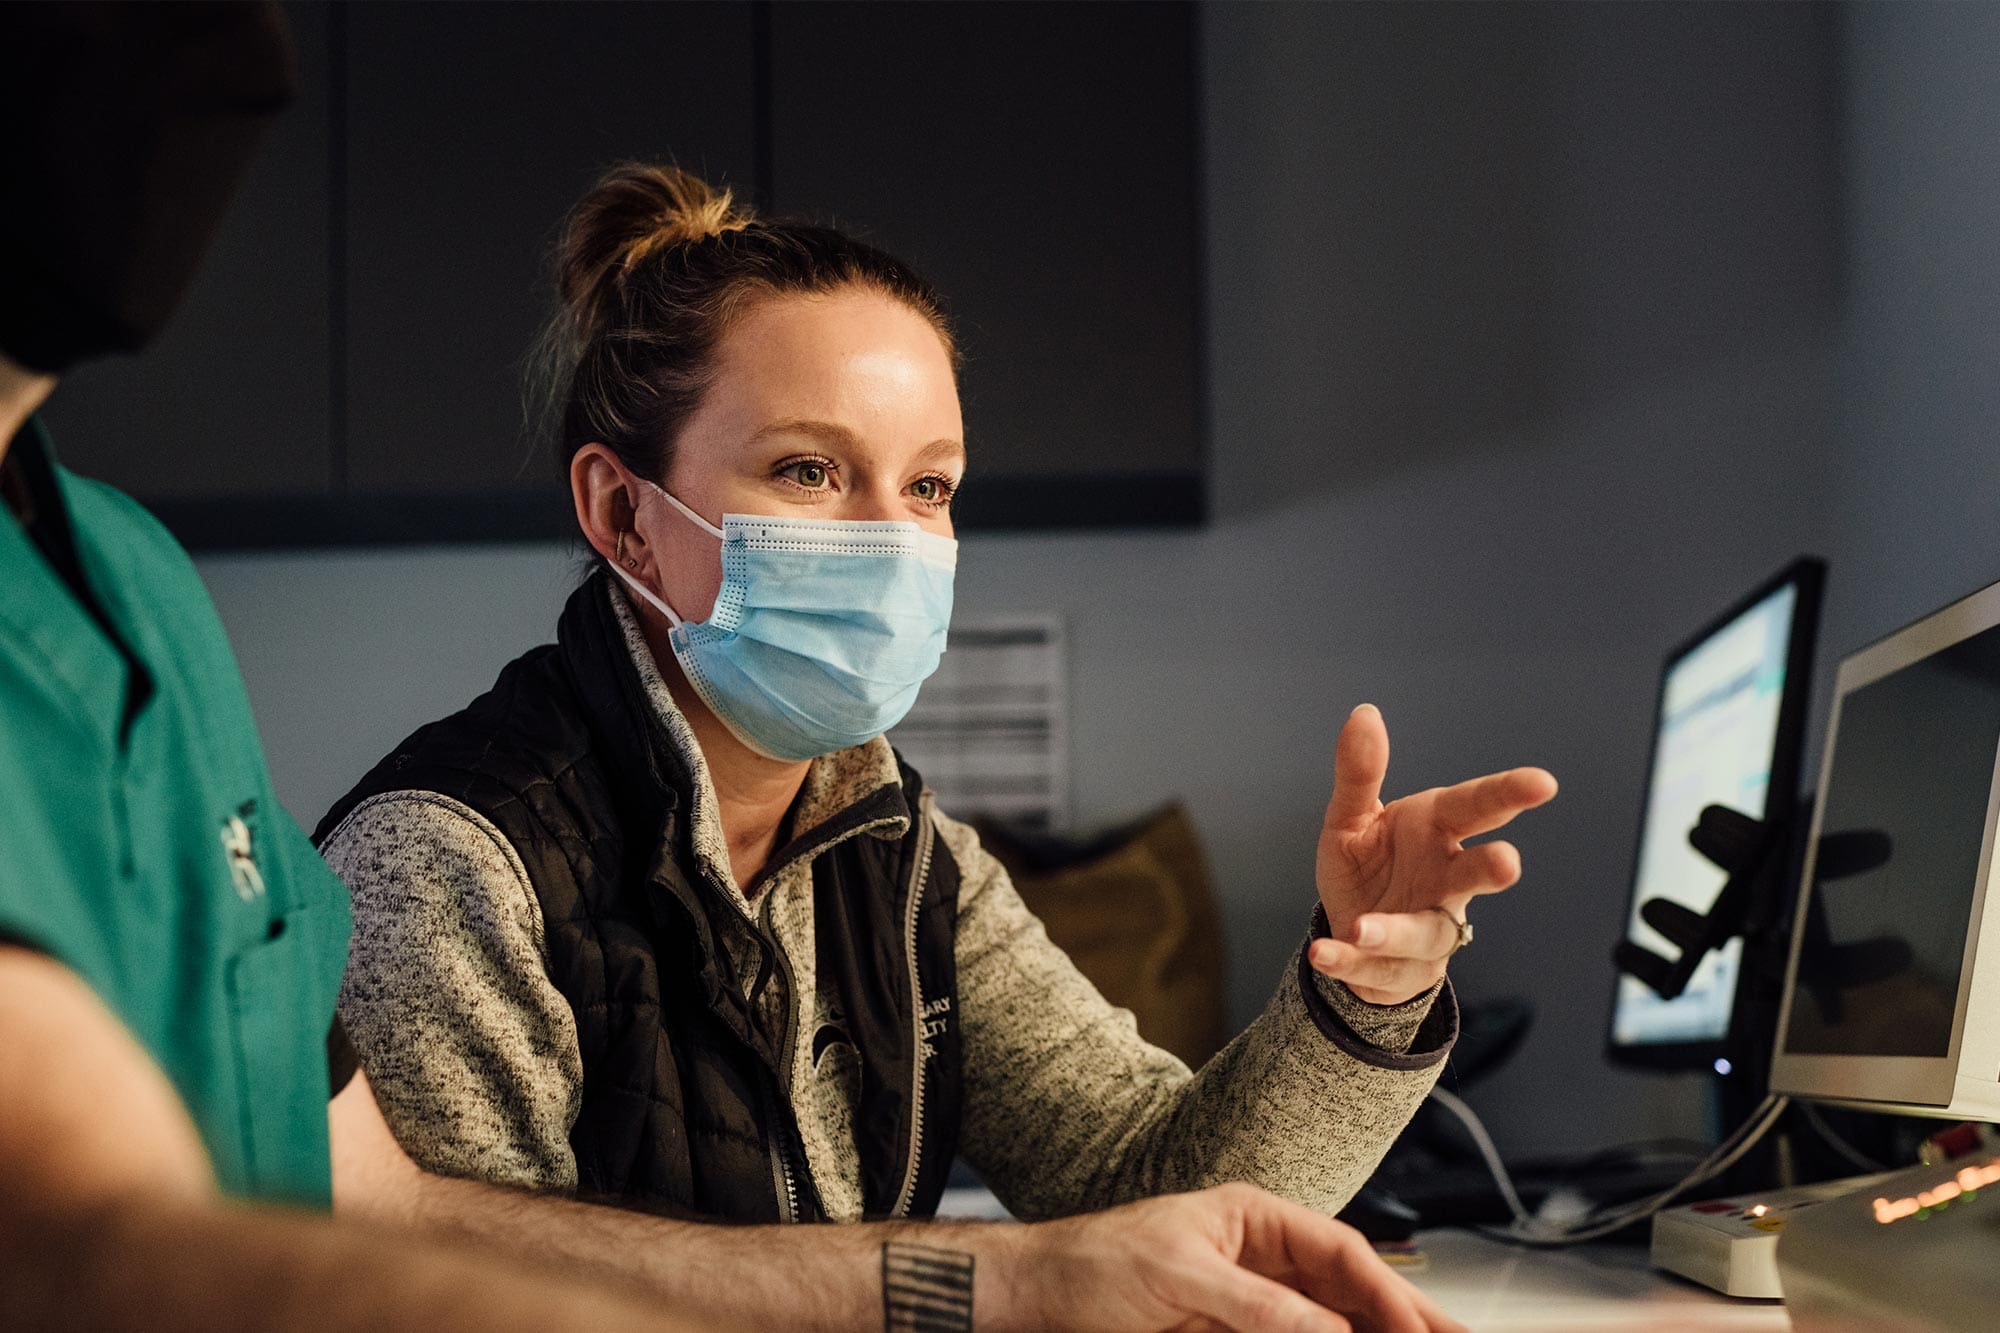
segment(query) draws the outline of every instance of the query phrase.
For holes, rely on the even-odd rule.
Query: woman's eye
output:
[[[945,503],[951,498],[952,488],[948,480],[942,477],[932,476],[919,479],[911,485],[911,494],[922,503],[935,505]]]
[[[825,489],[831,483],[831,470],[827,464],[810,460],[803,460],[786,466],[781,473],[806,489]]]

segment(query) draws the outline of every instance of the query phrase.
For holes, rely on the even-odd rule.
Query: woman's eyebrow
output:
[[[955,439],[941,438],[921,448],[914,457],[913,462],[955,462],[963,466],[967,460],[967,451],[963,443]]]
[[[858,445],[859,441],[852,431],[837,423],[815,419],[793,418],[770,423],[757,430],[751,438],[753,443],[778,435],[804,435],[818,440],[830,446],[852,448]]]
[[[783,435],[801,435],[814,439],[831,448],[858,449],[862,443],[849,428],[834,422],[806,418],[792,418],[770,423],[757,430],[751,438],[753,443],[760,443],[771,437]],[[962,464],[967,460],[967,450],[960,440],[941,437],[922,447],[913,457],[916,462],[956,462]]]

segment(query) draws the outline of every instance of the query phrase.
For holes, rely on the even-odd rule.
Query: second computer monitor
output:
[[[1808,856],[1803,871],[1771,1079],[1771,1090],[1871,1109],[1964,1119],[2000,1120],[2000,897],[1994,893],[1996,821],[2000,821],[2000,584],[1993,585],[1855,653],[1839,667]]]
[[[1803,728],[1824,567],[1818,560],[1801,558],[1741,599],[1669,655],[1663,672],[1627,920],[1628,939],[1670,960],[1680,951],[1640,918],[1641,905],[1653,898],[1668,898],[1698,913],[1708,912],[1725,883],[1726,873],[1695,851],[1687,838],[1706,806],[1717,803],[1758,819],[1785,819],[1796,805]],[[1629,974],[1618,977],[1607,1049],[1618,1063],[1675,1068],[1702,1067],[1725,1055],[1734,1017],[1742,941],[1734,939],[1702,960],[1682,994],[1668,1001]]]

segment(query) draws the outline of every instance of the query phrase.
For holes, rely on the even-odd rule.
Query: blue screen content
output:
[[[1725,883],[1727,874],[1692,848],[1687,840],[1704,807],[1718,803],[1759,819],[1765,817],[1798,589],[1789,583],[1725,625],[1672,663],[1665,678],[1628,928],[1629,939],[1670,960],[1680,950],[1640,919],[1641,904],[1657,897],[1671,900],[1706,914]],[[1741,958],[1741,940],[1733,940],[1701,961],[1685,990],[1670,1002],[1630,976],[1620,975],[1612,1025],[1612,1041],[1623,1046],[1717,1042],[1728,1033]]]

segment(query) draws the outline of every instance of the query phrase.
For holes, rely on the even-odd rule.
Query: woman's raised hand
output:
[[[1424,992],[1442,977],[1471,898],[1511,887],[1521,877],[1521,856],[1512,844],[1495,840],[1466,848],[1462,841],[1499,828],[1557,794],[1555,777],[1540,768],[1524,767],[1406,796],[1384,804],[1380,795],[1389,759],[1389,735],[1378,709],[1364,703],[1349,716],[1337,742],[1334,789],[1318,841],[1316,884],[1331,936],[1309,944],[1308,961],[1321,973],[1344,982],[1359,998],[1374,1004],[1398,1004]]]

